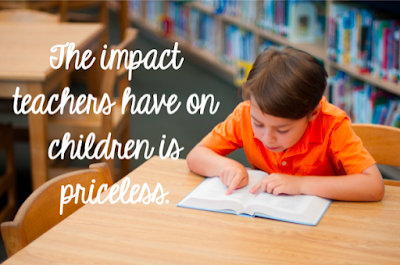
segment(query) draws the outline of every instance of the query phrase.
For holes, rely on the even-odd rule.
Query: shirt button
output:
[[[285,162],[284,160],[282,163],[283,166],[286,166],[287,164],[286,160]]]

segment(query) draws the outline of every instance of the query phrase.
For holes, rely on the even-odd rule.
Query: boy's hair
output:
[[[296,120],[304,117],[308,115],[316,108],[324,93],[327,83],[326,79],[327,75],[325,69],[317,59],[306,53],[288,46],[281,51],[272,47],[260,53],[256,59],[250,72],[246,82],[242,88],[242,96],[244,100],[249,100],[252,96],[263,113],[278,117]]]

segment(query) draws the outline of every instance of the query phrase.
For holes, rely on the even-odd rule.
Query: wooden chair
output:
[[[400,167],[400,129],[398,128],[388,126],[371,124],[352,124],[352,127],[355,132],[361,139],[365,147],[368,151],[374,158],[378,164],[381,164],[393,166]],[[385,185],[400,186],[400,181],[390,180],[384,179]]]
[[[85,137],[91,132],[95,133],[97,140],[106,139],[111,131],[113,139],[119,139],[124,144],[129,138],[130,117],[129,110],[123,115],[121,114],[122,102],[121,98],[114,98],[114,92],[115,84],[121,82],[123,85],[127,79],[127,71],[124,66],[124,60],[122,60],[121,68],[117,71],[117,65],[118,59],[114,59],[114,65],[112,70],[104,71],[100,89],[100,95],[107,93],[110,97],[112,102],[117,102],[112,110],[111,115],[96,114],[92,111],[88,114],[72,115],[67,112],[62,115],[58,114],[49,117],[48,128],[49,142],[53,139],[62,139],[65,132],[71,132],[71,139],[79,140],[82,133]],[[128,28],[125,34],[124,41],[117,46],[110,47],[113,49],[117,49],[121,50],[125,49],[132,50],[139,31],[132,28]],[[124,176],[130,172],[129,160],[121,160],[121,172],[117,173],[115,169],[115,164],[113,160],[105,160],[109,166],[114,182],[119,178],[115,175]],[[118,96],[122,97],[121,89],[118,89]],[[52,171],[50,170],[50,177]]]
[[[63,214],[59,215],[60,209],[60,193],[61,185],[66,185],[71,184],[75,188],[78,183],[86,189],[85,198],[86,198],[93,179],[95,180],[93,195],[95,197],[101,184],[108,184],[109,188],[113,183],[107,166],[104,162],[97,164],[92,164],[89,169],[68,173],[55,178],[45,183],[31,194],[22,205],[18,211],[13,221],[9,222],[5,222],[1,224],[1,231],[7,254],[10,257],[67,217],[78,209],[83,206],[81,199],[81,192],[77,205],[73,199],[70,203],[64,205]]]
[[[0,10],[0,21],[5,22],[5,21],[10,22],[18,22],[27,23],[36,22],[53,23],[60,22],[60,17],[59,15],[35,10],[23,9],[7,9],[5,10]]]
[[[16,174],[14,154],[14,150],[13,129],[11,125],[0,125],[0,152],[4,150],[6,153],[6,170],[4,174],[0,176],[0,198],[4,196],[7,200],[7,202],[3,208],[0,208],[0,222],[12,219],[18,207],[17,197]]]
[[[83,1],[65,0],[60,2],[60,13],[62,22],[99,22],[105,24],[105,29],[102,40],[104,44],[108,43],[108,32],[109,22],[107,1],[93,1],[95,0],[87,1]],[[97,9],[97,12],[93,13],[83,12],[81,11],[87,11],[93,9]]]

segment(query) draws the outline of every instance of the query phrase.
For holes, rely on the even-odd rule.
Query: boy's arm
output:
[[[384,183],[381,175],[376,165],[372,165],[361,173],[341,176],[294,176],[276,173],[271,174],[255,185],[250,191],[253,193],[258,189],[275,195],[284,194],[296,195],[301,194],[314,195],[335,200],[354,201],[378,201],[382,199],[384,194]]]
[[[220,155],[208,148],[201,142],[193,148],[187,156],[186,160],[188,166],[190,170],[197,174],[209,177],[219,176],[223,184],[229,187],[227,191],[227,196],[235,189],[240,188],[248,184],[248,175],[247,171],[243,165],[238,162],[234,160]]]
[[[359,174],[356,174],[340,176],[325,177],[321,176],[310,176],[302,177],[301,194],[310,194],[332,199],[350,201],[378,201],[383,198],[385,189],[383,179],[381,173],[376,165],[373,165]]]

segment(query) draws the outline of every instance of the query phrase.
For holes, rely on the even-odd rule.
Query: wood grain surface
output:
[[[152,191],[157,183],[161,183],[164,190],[170,192],[166,197],[168,204],[124,204],[120,202],[112,204],[108,201],[104,204],[86,205],[57,225],[4,263],[4,265],[19,264],[365,264],[400,264],[400,188],[387,186],[384,198],[379,202],[333,202],[317,226],[308,226],[260,218],[253,218],[177,207],[176,204],[195,188],[204,178],[189,171],[185,160],[163,160],[158,157],[154,157],[128,175],[131,185],[147,183]],[[107,197],[107,191],[101,195]]]

